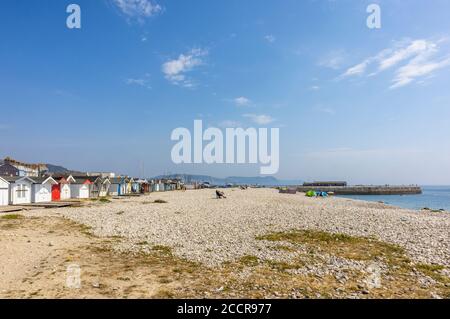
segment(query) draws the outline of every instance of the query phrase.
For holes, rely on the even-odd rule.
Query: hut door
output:
[[[52,185],[52,201],[59,201],[61,196],[60,187],[60,185]]]

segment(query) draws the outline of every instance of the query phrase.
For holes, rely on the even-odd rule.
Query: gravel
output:
[[[225,261],[234,260],[246,255],[251,255],[263,259],[273,259],[282,258],[285,253],[269,248],[277,243],[256,240],[257,236],[276,231],[285,231],[295,229],[306,229],[319,230],[356,236],[372,236],[381,240],[403,246],[413,261],[450,266],[450,214],[446,212],[411,211],[380,204],[340,198],[308,198],[301,194],[294,195],[282,194],[272,189],[262,189],[234,190],[225,190],[228,199],[215,199],[215,190],[203,190],[180,192],[154,193],[148,196],[117,200],[104,204],[94,204],[88,207],[55,209],[32,211],[31,215],[62,215],[75,221],[92,227],[94,234],[100,236],[121,236],[126,239],[120,248],[124,250],[142,249],[142,242],[149,242],[149,249],[154,245],[170,246],[177,256],[209,265],[217,265]],[[163,204],[153,203],[157,198],[168,202]]]

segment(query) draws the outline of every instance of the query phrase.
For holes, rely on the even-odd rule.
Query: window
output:
[[[17,188],[17,197],[18,199],[22,199],[26,198],[26,194],[27,190],[26,185],[22,184],[19,184]]]

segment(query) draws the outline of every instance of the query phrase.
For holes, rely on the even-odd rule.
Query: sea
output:
[[[419,210],[426,208],[433,210],[438,210],[442,209],[450,213],[450,186],[422,186],[423,194],[415,195],[339,195],[339,197],[378,202],[383,202],[387,204],[408,209]]]

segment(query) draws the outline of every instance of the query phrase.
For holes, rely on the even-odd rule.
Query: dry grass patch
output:
[[[333,234],[320,231],[304,230],[293,230],[288,232],[273,233],[257,237],[257,239],[275,242],[284,242],[306,248],[309,254],[305,254],[289,262],[266,261],[269,267],[282,272],[300,268],[318,263],[314,256],[325,253],[329,255],[369,264],[380,263],[386,265],[387,269],[385,273],[380,274],[383,287],[371,289],[369,298],[428,298],[437,294],[446,298],[450,297],[450,278],[442,273],[444,267],[439,265],[415,264],[408,258],[404,250],[400,246],[382,242],[372,238],[353,237],[343,234]],[[370,293],[361,287],[368,274],[364,271],[353,271],[349,274],[352,279],[347,281],[344,289],[348,292],[355,292],[362,291],[365,295]],[[329,286],[321,286],[322,295],[327,295],[340,286],[336,281],[331,280]],[[418,272],[435,280],[436,284],[425,285],[420,283]]]
[[[259,264],[259,259],[255,256],[254,256],[247,255],[240,258],[239,263],[240,263],[246,266],[255,266]]]
[[[1,219],[6,220],[15,220],[22,219],[23,217],[22,215],[16,214],[7,214],[9,215],[5,215],[1,216]]]
[[[167,246],[159,245],[154,245],[152,249],[153,251],[162,253],[168,255],[172,255],[172,248]]]
[[[320,231],[302,230],[301,231],[293,230],[295,231],[275,233],[257,237],[258,240],[264,240],[276,242],[287,242],[293,244],[300,244],[314,251],[319,249],[322,252],[348,259],[365,261],[372,260],[378,257],[384,257],[392,259],[404,259],[404,250],[397,246],[381,242],[371,238],[366,238],[354,237],[343,234],[333,234]],[[404,262],[409,262],[405,258]]]

